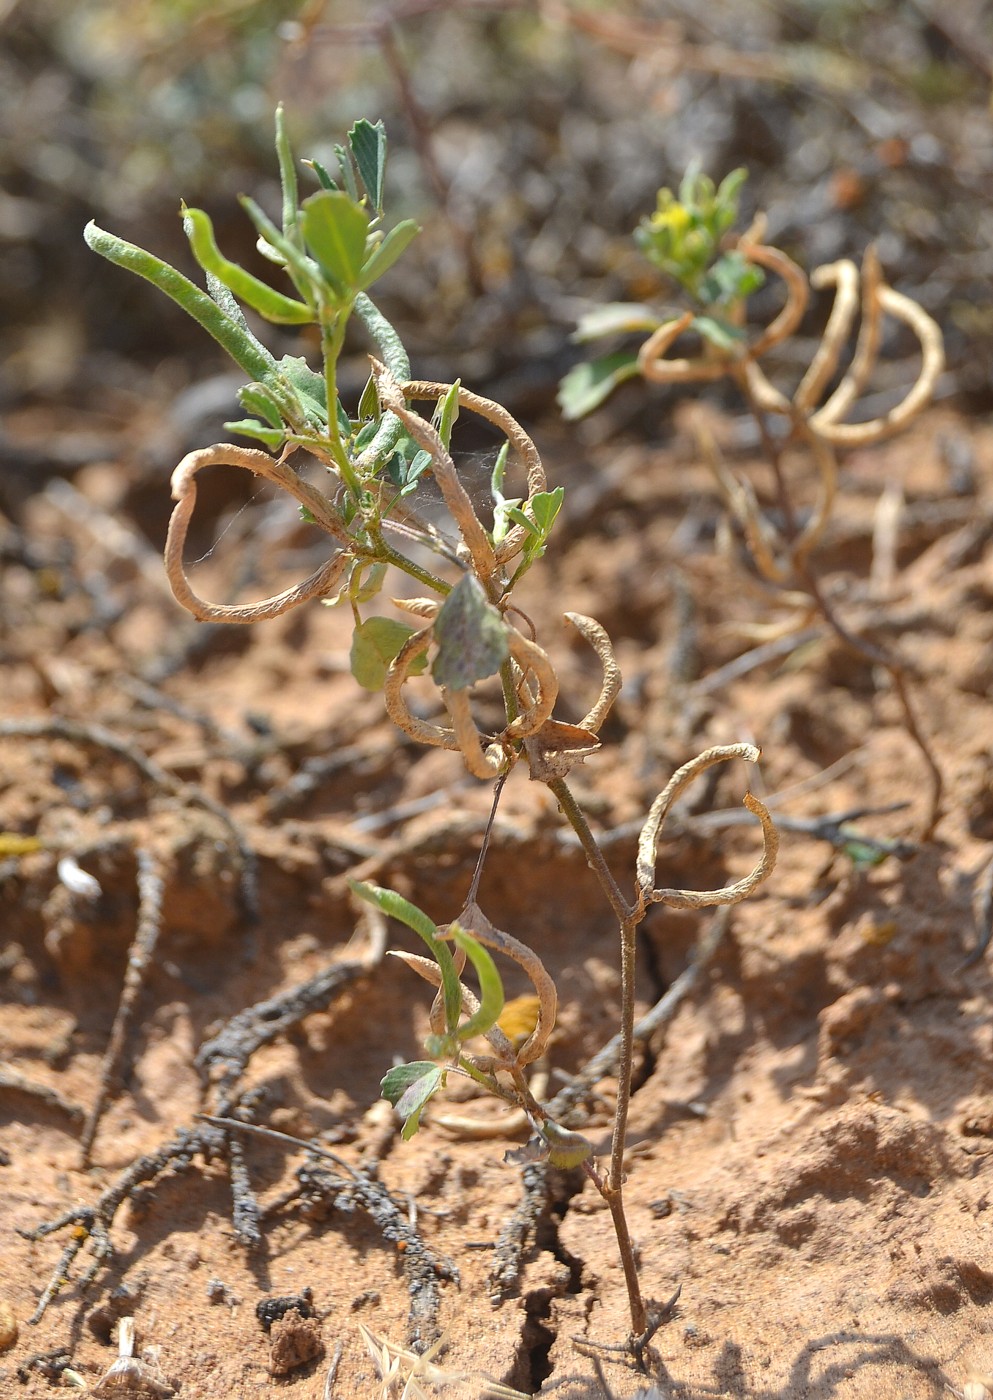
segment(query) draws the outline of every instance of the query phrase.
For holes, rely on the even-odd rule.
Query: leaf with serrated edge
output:
[[[387,144],[385,128],[381,120],[373,124],[364,118],[356,121],[349,132],[349,143],[356,167],[376,212],[382,213],[383,191]]]

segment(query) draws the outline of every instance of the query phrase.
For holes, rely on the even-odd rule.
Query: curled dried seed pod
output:
[[[721,378],[728,373],[729,363],[726,359],[685,358],[665,359],[666,353],[682,333],[689,329],[694,318],[693,312],[686,312],[682,316],[666,322],[657,328],[641,347],[638,356],[638,368],[643,377],[651,382],[660,383],[707,381]]]
[[[433,474],[446,505],[453,518],[471,557],[475,573],[483,583],[492,577],[499,566],[491,543],[475,512],[470,498],[460,480],[451,456],[434,427],[407,406],[403,390],[384,364],[373,358],[371,362],[373,376],[381,403],[398,417],[418,444],[431,455]]]
[[[896,319],[902,321],[913,330],[921,345],[922,360],[918,378],[900,403],[883,416],[861,424],[822,423],[818,414],[809,420],[810,426],[831,442],[842,446],[856,446],[881,441],[899,432],[918,415],[931,399],[945,363],[942,334],[936,322],[913,300],[884,285],[879,288],[877,296],[878,305]]]
[[[603,674],[601,692],[595,704],[583,719],[578,722],[578,728],[597,734],[619,693],[622,685],[622,676],[616,661],[610,639],[604,628],[591,617],[573,612],[566,612],[564,616],[592,647],[601,663]]]
[[[836,425],[846,415],[863,391],[877,359],[880,339],[881,323],[879,292],[882,281],[881,267],[874,248],[870,246],[864,255],[861,276],[861,299],[862,321],[854,355],[849,369],[829,399],[807,420],[818,432],[830,425]]]
[[[444,1035],[447,1030],[443,997],[441,991],[443,984],[440,968],[433,959],[397,950],[391,950],[389,955],[397,958],[408,966],[427,982],[439,990],[429,1012],[429,1025],[435,1035]],[[502,1064],[511,1064],[514,1059],[513,1044],[498,1027],[493,1027],[486,1037],[497,1051]],[[468,1016],[474,1015],[479,1009],[479,1001],[471,991],[460,983],[462,1012]],[[461,949],[454,949],[453,956],[456,971],[460,976],[467,959]],[[444,928],[439,933],[444,937]]]
[[[739,372],[744,383],[747,393],[761,410],[786,416],[792,416],[792,406],[790,400],[780,391],[772,385],[758,364],[752,359],[745,361]]]
[[[507,769],[514,755],[511,749],[505,750],[499,743],[490,743],[484,750],[470,710],[469,693],[467,689],[447,690],[443,691],[444,701],[453,721],[456,743],[463,756],[467,768],[472,775],[483,780],[493,779]]]
[[[761,243],[739,240],[738,251],[749,260],[777,274],[786,283],[787,297],[784,307],[746,352],[754,360],[794,333],[801,321],[809,299],[809,284],[801,268],[781,250]]]
[[[693,909],[739,903],[751,894],[774,870],[778,852],[779,838],[770,814],[765,805],[751,794],[746,792],[742,804],[760,820],[763,836],[763,854],[753,870],[739,880],[720,889],[700,892],[682,889],[654,889],[647,895],[647,904],[662,903],[669,907]]]
[[[672,805],[689,785],[705,770],[717,763],[740,759],[753,763],[758,761],[761,751],[748,743],[712,747],[680,767],[653,803],[639,837],[636,870],[636,883],[643,904],[658,902],[656,896],[662,894],[682,895],[693,892],[675,891],[656,891],[654,887],[658,837],[662,824]],[[694,907],[702,907],[707,904],[735,903],[769,875],[774,867],[778,838],[765,807],[747,793],[744,804],[759,817],[763,828],[764,849],[762,860],[752,875],[727,890],[707,892],[695,897]],[[738,887],[748,883],[743,893],[737,893]]]
[[[815,268],[810,278],[811,286],[818,290],[832,285],[835,289],[835,299],[820,344],[793,396],[793,407],[803,416],[814,409],[835,371],[852,326],[859,302],[859,275],[855,264],[848,258]]]
[[[190,586],[183,562],[183,552],[197,497],[196,474],[205,467],[221,464],[238,467],[279,485],[309,510],[317,524],[329,534],[348,545],[350,539],[342,521],[327,499],[296,475],[287,465],[258,450],[227,444],[217,444],[186,455],[172,475],[172,494],[176,504],[169,525],[164,555],[167,578],[177,601],[199,620],[245,624],[274,617],[314,597],[329,594],[338,586],[351,555],[343,549],[302,582],[267,599],[244,605],[220,605],[200,598]]]
[[[458,393],[459,405],[480,416],[501,430],[517,452],[524,466],[527,480],[527,496],[522,508],[526,511],[529,502],[546,487],[546,477],[536,445],[520,425],[502,405],[474,393],[460,386]],[[498,563],[504,564],[521,552],[529,533],[523,526],[515,525],[499,543],[493,547]],[[400,387],[406,398],[438,401],[449,392],[451,385],[424,381],[407,381]]]
[[[504,737],[515,740],[525,738],[536,732],[550,716],[558,695],[558,679],[547,653],[536,643],[530,641],[514,628],[509,626],[507,632],[510,655],[519,668],[525,689],[529,672],[537,684],[538,694],[536,699],[530,699],[521,715],[509,724],[504,732]]]
[[[453,730],[442,728],[412,715],[405,702],[402,692],[412,664],[430,645],[432,633],[429,627],[411,635],[401,648],[388,671],[384,685],[384,699],[387,711],[394,724],[410,737],[423,744],[453,750],[459,747]]]

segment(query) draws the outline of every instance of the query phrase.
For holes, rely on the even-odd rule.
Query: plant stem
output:
[[[586,854],[588,863],[619,921],[622,925],[631,919],[635,909],[624,898],[609,868],[584,814],[564,779],[557,778],[546,783],[556,798],[563,813],[575,832]]]
[[[337,308],[331,315],[330,320],[326,320],[323,312],[321,320],[321,336],[326,388],[328,428],[328,440],[334,461],[348,490],[357,502],[361,491],[359,480],[349,460],[341,435],[340,425],[338,421],[337,363],[342,349],[350,308]]]
[[[616,1098],[609,1173],[605,1182],[595,1173],[590,1174],[610,1211],[625,1279],[631,1320],[631,1342],[643,1337],[649,1326],[623,1202],[624,1154],[633,1072],[634,1050],[636,929],[641,915],[624,899],[584,814],[564,779],[559,778],[547,783],[582,845],[588,862],[616,916],[619,924],[621,963],[621,1016]]]
[[[447,596],[453,586],[392,548],[382,535],[381,526],[377,523],[371,523],[368,528],[373,547],[369,554],[370,559],[392,565],[401,571],[416,579],[434,592]]]

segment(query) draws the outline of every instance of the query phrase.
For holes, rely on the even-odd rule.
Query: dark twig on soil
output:
[[[426,1246],[406,1209],[396,1202],[388,1190],[377,1178],[378,1162],[370,1161],[356,1169],[317,1143],[227,1117],[202,1114],[203,1120],[236,1136],[243,1134],[262,1136],[306,1152],[309,1160],[297,1168],[297,1186],[286,1192],[265,1212],[267,1217],[294,1204],[301,1204],[303,1214],[313,1217],[326,1210],[352,1214],[357,1208],[367,1214],[400,1258],[409,1295],[408,1342],[415,1351],[423,1351],[439,1336],[438,1317],[440,1305],[439,1279],[459,1284],[459,1272],[453,1263],[436,1255]],[[339,1170],[339,1175],[318,1165],[318,1159],[330,1159]]]
[[[120,1205],[142,1184],[153,1180],[167,1170],[179,1171],[188,1170],[198,1154],[208,1162],[223,1154],[225,1145],[224,1135],[214,1127],[206,1125],[198,1128],[186,1128],[156,1151],[136,1159],[100,1196],[94,1205],[76,1207],[30,1230],[19,1229],[18,1233],[28,1240],[38,1241],[59,1230],[71,1227],[71,1237],[28,1323],[34,1325],[40,1321],[51,1301],[63,1288],[75,1259],[87,1244],[92,1244],[93,1261],[79,1281],[82,1289],[94,1278],[102,1263],[114,1253],[109,1231]]]
[[[59,1230],[73,1226],[70,1239],[29,1322],[39,1322],[51,1300],[65,1284],[77,1255],[90,1241],[94,1260],[79,1282],[84,1288],[113,1252],[109,1231],[120,1205],[141,1185],[169,1170],[186,1171],[198,1154],[208,1162],[221,1158],[228,1163],[232,1183],[234,1224],[249,1247],[261,1239],[259,1210],[239,1143],[233,1145],[227,1128],[207,1120],[199,1127],[185,1128],[155,1152],[135,1160],[93,1205],[75,1208],[28,1231],[20,1231],[26,1239],[39,1240]],[[370,950],[364,960],[337,964],[301,986],[248,1009],[230,1021],[200,1049],[196,1065],[207,1080],[218,1070],[217,1091],[226,1108],[232,1106],[231,1093],[254,1051],[299,1022],[308,1012],[326,1007],[333,994],[373,968],[382,959],[385,942],[385,920],[373,914],[366,925],[370,932]],[[251,1131],[252,1124],[238,1124],[239,1131]]]
[[[365,1164],[350,1180],[339,1177],[312,1161],[300,1166],[297,1171],[301,1201],[311,1210],[329,1207],[342,1213],[360,1209],[373,1221],[385,1240],[397,1250],[410,1300],[407,1327],[407,1342],[414,1351],[423,1352],[438,1338],[441,1300],[439,1280],[460,1283],[459,1273],[454,1263],[437,1255],[427,1247],[406,1213],[374,1175],[376,1163]]]
[[[311,1013],[325,1009],[342,988],[365,975],[381,961],[385,947],[385,922],[381,917],[370,923],[372,934],[369,952],[364,959],[332,964],[307,981],[247,1008],[227,1021],[218,1032],[200,1047],[194,1062],[201,1076],[216,1089],[218,1112],[222,1117],[232,1110],[234,1090],[253,1054],[260,1048],[291,1029]]]
[[[157,857],[147,850],[139,848],[137,852],[139,905],[136,935],[130,947],[121,995],[101,1069],[98,1089],[84,1126],[81,1141],[82,1166],[89,1166],[93,1143],[114,1082],[120,1071],[128,1031],[139,999],[154,959],[161,930],[164,883],[163,868]]]

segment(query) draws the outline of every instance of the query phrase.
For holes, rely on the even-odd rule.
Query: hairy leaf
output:
[[[381,1084],[383,1096],[389,1100],[404,1119],[401,1137],[408,1141],[418,1129],[421,1114],[427,1103],[443,1084],[446,1071],[431,1062],[413,1062],[408,1064],[396,1067],[385,1076]]]
[[[463,689],[497,672],[510,654],[506,627],[498,610],[488,602],[483,588],[474,576],[465,573],[444,601],[434,622],[434,634],[438,649],[432,668],[432,674],[437,684],[455,690]]]
[[[373,124],[364,118],[355,122],[348,135],[352,155],[375,212],[381,214],[383,203],[383,186],[386,160],[387,138],[382,119]]]
[[[344,298],[358,290],[364,260],[369,218],[365,211],[345,192],[321,190],[304,201],[301,227],[308,248],[320,264],[338,295]]]
[[[362,688],[372,691],[382,690],[389,667],[405,643],[416,629],[396,620],[383,617],[372,617],[357,625],[353,634],[350,652],[350,670]],[[417,674],[425,669],[427,657],[420,657],[411,667],[412,673]]]

